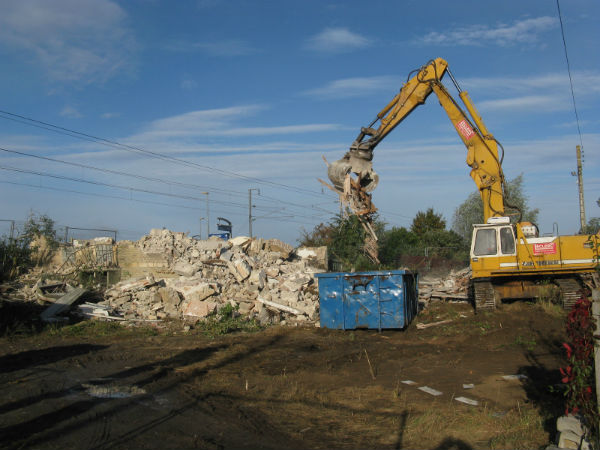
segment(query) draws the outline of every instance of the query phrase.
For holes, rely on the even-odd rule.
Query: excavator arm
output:
[[[378,176],[372,167],[372,160],[375,147],[418,106],[424,103],[431,92],[435,93],[467,149],[466,163],[471,167],[470,175],[476,184],[482,199],[485,221],[491,217],[504,215],[504,178],[496,140],[488,131],[481,117],[466,92],[461,90],[448,68],[448,63],[441,58],[436,58],[417,70],[415,75],[406,82],[400,91],[377,115],[370,125],[362,128],[358,136],[342,159],[328,165],[328,176],[337,191],[346,195],[360,195],[364,197],[365,193],[374,190],[378,182]],[[448,73],[459,92],[459,96],[467,112],[463,109],[447,90],[440,79]],[[350,193],[348,189],[348,178],[352,173],[357,177],[352,184],[354,191]]]

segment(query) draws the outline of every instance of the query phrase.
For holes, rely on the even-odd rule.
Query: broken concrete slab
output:
[[[294,249],[291,245],[277,239],[270,239],[265,242],[265,249],[270,252],[274,252],[278,253],[284,260],[288,259]]]
[[[176,274],[187,277],[191,277],[197,273],[199,268],[185,260],[178,260],[172,265],[172,269]]]
[[[418,389],[433,396],[439,396],[443,394],[443,393],[427,386],[422,386],[417,388]]]
[[[460,396],[458,397],[456,397],[453,399],[459,402],[473,406],[478,406],[479,404],[480,403],[476,400],[471,399],[466,397]]]
[[[237,236],[239,237],[232,238],[227,241],[232,244],[234,246],[244,247],[249,246],[252,240],[252,238],[244,236]]]
[[[562,416],[557,419],[557,430],[561,432],[569,431],[581,436],[584,434],[584,429],[581,422],[579,418],[573,415],[567,416]]]
[[[72,305],[84,295],[88,291],[84,288],[75,288],[56,300],[56,302],[43,311],[40,316],[42,320],[46,321],[50,320],[60,313],[70,309]]]
[[[217,308],[217,303],[209,301],[203,301],[193,299],[195,300],[188,301],[185,306],[183,312],[184,316],[189,316],[201,318],[204,318],[215,312]]]
[[[236,260],[227,262],[227,265],[231,274],[235,277],[237,281],[241,283],[250,276],[252,270],[248,263],[242,259]]]
[[[296,255],[310,263],[313,266],[322,269],[327,269],[328,265],[327,247],[325,245],[320,247],[301,247],[296,250]]]
[[[302,312],[294,308],[284,305],[280,304],[270,301],[268,301],[260,297],[258,297],[258,301],[259,301],[269,307],[277,309],[281,311],[287,312],[298,316],[303,314]]]
[[[253,285],[257,285],[260,290],[264,289],[265,286],[267,281],[267,276],[265,270],[261,269],[259,270],[253,271],[250,277],[249,278],[249,282],[255,284]]]
[[[186,300],[201,301],[215,294],[215,290],[207,283],[204,283],[191,287],[190,287],[182,292]]]
[[[175,307],[179,306],[181,302],[181,298],[176,290],[170,287],[162,287],[158,289],[158,293],[163,301],[166,305],[170,305]]]

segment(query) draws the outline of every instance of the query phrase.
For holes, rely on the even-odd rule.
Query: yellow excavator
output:
[[[507,210],[516,210],[509,202],[505,193],[505,179],[502,168],[504,150],[487,128],[466,91],[462,90],[443,59],[438,57],[411,73],[400,91],[378,114],[368,127],[363,127],[343,158],[328,165],[328,175],[336,191],[348,201],[354,198],[355,212],[367,219],[375,210],[370,201],[370,194],[378,184],[378,177],[372,166],[373,152],[376,146],[418,106],[424,103],[429,95],[434,92],[467,149],[466,162],[471,169],[470,174],[479,191],[483,206],[484,224],[474,224],[470,254],[473,299],[477,308],[495,308],[501,300],[538,297],[540,288],[552,283],[561,289],[564,307],[568,308],[576,302],[584,285],[598,285],[598,252],[600,244],[600,235],[540,236],[537,227],[529,222],[521,222],[521,217],[512,224]],[[445,73],[449,76],[459,93],[459,97],[466,110],[451,95],[441,80]],[[499,156],[498,147],[503,151]]]

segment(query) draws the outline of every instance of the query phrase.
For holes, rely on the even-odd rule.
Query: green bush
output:
[[[261,326],[253,319],[249,319],[240,315],[232,305],[228,304],[221,308],[219,312],[206,318],[206,320],[199,323],[195,326],[207,335],[213,337],[227,334],[232,332],[241,331],[251,332],[260,330]]]
[[[31,266],[31,251],[28,244],[25,240],[20,240],[4,237],[0,242],[0,282],[12,279],[29,269]]]

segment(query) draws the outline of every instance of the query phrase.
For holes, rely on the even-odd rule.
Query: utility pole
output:
[[[581,148],[578,144],[576,147],[577,165],[577,172],[571,172],[571,176],[578,176],[579,205],[580,213],[580,220],[581,230],[583,231],[587,224],[585,212],[584,195],[583,180],[582,157],[582,152]]]
[[[256,188],[251,188],[247,190],[249,195],[248,202],[248,210],[249,230],[249,237],[251,238],[253,237],[252,228],[252,224],[253,220],[252,215],[252,206],[253,208],[252,201],[252,191],[257,191],[260,196],[260,190]]]
[[[207,234],[206,239],[209,239],[210,230],[210,226],[209,203],[209,192],[202,192],[199,194],[206,195],[206,218]],[[202,218],[200,218],[200,221],[202,221]]]

